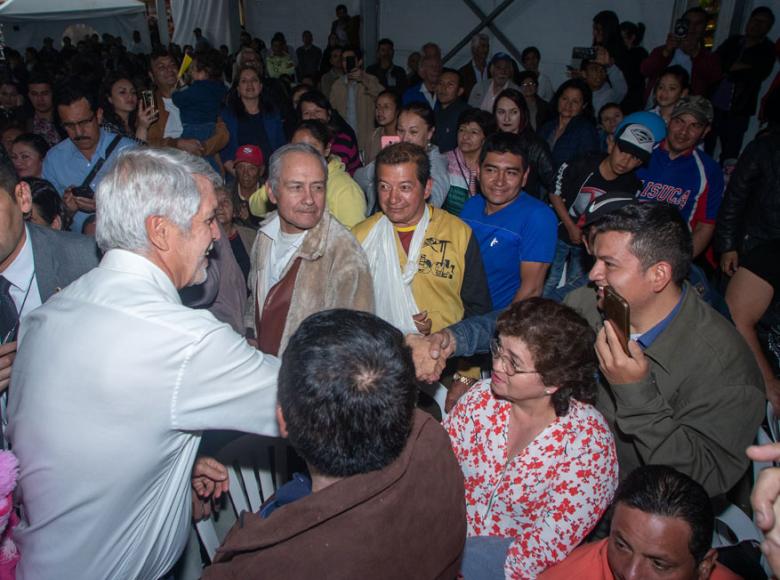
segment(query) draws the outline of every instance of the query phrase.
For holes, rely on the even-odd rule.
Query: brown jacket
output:
[[[377,96],[385,89],[375,76],[363,72],[363,82],[357,84],[356,91],[356,104],[357,110],[356,114],[358,126],[356,132],[359,149],[363,150],[369,142],[375,127],[375,105]],[[344,78],[340,77],[334,82],[330,91],[330,103],[346,121],[347,119],[347,110],[348,90]]]
[[[466,521],[463,478],[445,430],[431,416],[418,410],[408,442],[402,454],[385,469],[349,477],[311,495],[279,508],[267,520],[245,512],[228,535],[210,567],[205,570],[204,580],[269,578],[370,579],[374,580],[407,579],[415,580],[454,579],[458,573],[466,535]]]
[[[370,312],[374,312],[374,298],[372,278],[364,251],[353,235],[325,210],[321,221],[307,233],[301,246],[289,263],[287,269],[299,256],[302,260],[297,276],[287,319],[279,350],[281,355],[290,337],[305,318],[314,313],[333,308],[346,308]],[[263,269],[269,266],[272,241],[261,229],[278,215],[272,211],[261,225],[250,255],[251,265],[248,282],[251,293],[245,318],[245,325],[257,332],[255,325],[255,308],[258,292],[258,286],[263,280]]]
[[[157,147],[176,147],[176,139],[163,137],[165,128],[169,114],[164,105],[161,94],[158,89],[154,91],[155,106],[159,112],[159,118],[149,127],[148,132],[147,141],[149,145]],[[210,156],[216,154],[227,145],[229,138],[229,133],[226,126],[220,117],[218,117],[214,133],[208,140],[203,143],[204,151],[204,156]]]

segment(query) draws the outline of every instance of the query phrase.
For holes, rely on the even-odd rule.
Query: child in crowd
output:
[[[615,131],[624,118],[624,114],[619,104],[613,102],[609,102],[602,106],[598,112],[599,134],[600,150],[607,153],[608,147],[608,137],[614,136]]]
[[[686,96],[689,91],[690,76],[686,70],[680,65],[674,65],[668,67],[664,70],[659,78],[654,91],[655,107],[649,109],[661,116],[668,126],[674,107],[681,97]]]
[[[195,53],[191,67],[192,84],[173,93],[172,98],[174,104],[179,108],[183,131],[180,137],[195,139],[205,142],[214,132],[219,111],[228,90],[222,81],[222,57],[219,51],[212,49],[208,49],[204,51]]]

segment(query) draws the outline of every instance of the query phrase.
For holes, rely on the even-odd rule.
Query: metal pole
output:
[[[513,0],[508,0],[498,7],[490,16],[486,16],[479,6],[472,0],[463,0],[466,5],[480,18],[485,20],[485,25],[492,31],[495,36],[507,49],[519,64],[522,60],[521,53],[507,37],[492,22],[497,15],[498,8],[503,9],[513,2]]]
[[[477,12],[482,22],[471,30],[459,43],[444,56],[443,61],[445,63],[459,52],[464,46],[470,42],[472,37],[488,25],[510,5],[515,1],[513,0],[505,0],[487,16],[477,7],[469,0],[463,0],[473,11]]]

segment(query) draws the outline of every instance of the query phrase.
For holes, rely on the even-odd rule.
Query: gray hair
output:
[[[323,156],[312,146],[307,143],[298,143],[296,144],[288,144],[278,149],[271,155],[269,163],[269,174],[268,181],[272,190],[276,195],[280,181],[282,162],[285,156],[292,153],[306,153],[314,156],[320,161],[326,181],[328,176],[328,169],[327,162]]]
[[[472,37],[470,45],[472,49],[478,45],[480,41],[486,41],[489,45],[489,36],[485,33],[478,33]]]
[[[186,233],[190,230],[192,220],[200,205],[201,195],[193,175],[203,175],[216,186],[221,185],[222,179],[205,160],[176,149],[140,148],[121,152],[112,167],[101,180],[96,192],[96,240],[101,250],[120,249],[142,253],[149,247],[145,221],[147,217],[156,215],[165,217]]]

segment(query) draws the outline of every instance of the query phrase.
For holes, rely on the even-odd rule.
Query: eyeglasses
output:
[[[79,121],[73,122],[65,122],[61,123],[62,127],[67,131],[75,131],[77,128],[84,129],[88,126],[93,122],[95,118],[95,114],[93,113],[90,118]]]
[[[504,368],[504,372],[509,376],[512,376],[516,374],[535,374],[539,371],[521,370],[517,366],[510,356],[504,354],[504,350],[497,338],[494,338],[490,343],[490,351],[493,359],[501,359]]]
[[[520,84],[521,88],[527,88],[536,87],[537,85],[535,82],[531,81],[527,81]]]

